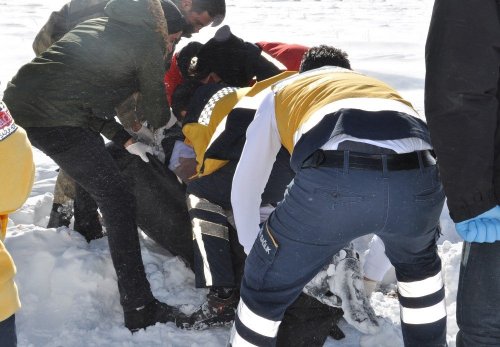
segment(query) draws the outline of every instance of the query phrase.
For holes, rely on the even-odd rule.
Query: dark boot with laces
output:
[[[188,329],[203,330],[210,327],[230,325],[233,321],[235,316],[235,311],[239,301],[239,291],[233,288],[213,287],[207,295],[207,301],[198,310],[182,319],[177,320],[177,326]]]
[[[58,228],[64,226],[69,227],[71,220],[73,216],[73,208],[72,204],[68,204],[64,205],[57,203],[53,203],[52,208],[47,226],[47,228]]]
[[[161,302],[156,299],[144,306],[133,310],[124,312],[125,325],[131,332],[135,332],[141,329],[145,329],[146,327],[155,325],[157,323],[175,322],[177,317],[181,314],[177,308]]]

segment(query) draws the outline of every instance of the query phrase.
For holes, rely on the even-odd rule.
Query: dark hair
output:
[[[181,49],[177,55],[177,65],[181,74],[184,79],[189,79],[193,77],[190,71],[191,61],[197,54],[203,46],[201,42],[191,41],[186,46]]]
[[[192,98],[195,92],[199,87],[203,85],[202,83],[196,80],[188,80],[177,86],[175,90],[172,95],[172,103],[171,107],[174,114],[178,120],[182,120],[182,111],[187,111]]]
[[[226,7],[225,0],[192,0],[192,11],[199,13],[206,11],[212,17],[213,21],[212,26],[216,26],[220,24],[224,20],[226,12]]]
[[[351,69],[351,68],[347,53],[337,48],[331,46],[323,45],[311,47],[304,55],[301,61],[299,72],[302,72],[330,65],[331,66],[335,66],[342,67],[347,69]]]

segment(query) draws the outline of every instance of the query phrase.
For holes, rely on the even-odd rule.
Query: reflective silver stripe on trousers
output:
[[[277,334],[279,326],[281,323],[281,321],[274,321],[260,316],[255,313],[248,308],[245,304],[241,298],[237,309],[237,313],[238,317],[243,324],[248,328],[253,331],[261,335],[268,337],[274,338]]]
[[[445,317],[446,317],[446,303],[444,297],[441,301],[434,305],[421,308],[408,308],[401,305],[401,319],[404,323],[411,324],[426,324],[435,322]],[[401,296],[408,298],[418,298],[433,294],[441,290],[443,287],[442,273],[440,271],[438,274],[420,281],[408,282],[398,282],[398,291]]]

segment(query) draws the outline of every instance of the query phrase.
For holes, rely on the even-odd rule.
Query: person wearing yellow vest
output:
[[[183,132],[186,138],[185,142],[193,148],[196,155],[197,164],[195,179],[188,182],[186,192],[188,209],[191,220],[193,235],[195,280],[197,287],[210,288],[206,303],[190,316],[184,325],[188,328],[201,329],[212,326],[228,324],[234,319],[234,311],[239,298],[238,288],[243,268],[245,255],[237,240],[232,221],[230,198],[231,181],[244,141],[246,128],[253,118],[256,108],[259,103],[258,92],[275,82],[293,74],[287,72],[245,88],[235,88],[222,84],[209,84],[200,86],[193,95],[183,122]],[[289,156],[284,149],[278,157],[275,177],[263,197],[264,204],[275,203],[281,199],[286,186],[290,182],[293,173],[289,166]]]
[[[16,285],[14,281],[16,270],[13,260],[3,243],[6,236],[8,220],[8,214],[20,208],[31,192],[35,171],[31,145],[24,130],[15,124],[5,104],[0,101],[0,162],[9,165],[9,169],[0,170],[0,226],[0,346],[9,347],[17,345],[17,339],[15,321],[15,313],[21,306]]]
[[[286,309],[297,298],[303,288],[340,249],[355,238],[371,233],[377,234],[384,242],[387,255],[396,270],[401,311],[401,326],[405,346],[446,346],[446,317],[445,294],[436,242],[439,232],[439,218],[445,199],[436,164],[430,152],[432,148],[427,127],[410,103],[384,82],[351,70],[334,66],[329,57],[338,49],[327,46],[312,47],[303,57],[300,73],[275,84],[263,99],[246,134],[246,141],[233,180],[231,200],[239,240],[248,253],[240,291],[241,296],[230,338],[231,346],[275,346],[277,332]],[[267,181],[274,158],[282,145],[290,152],[294,179],[287,189],[285,196],[263,226],[259,228],[260,195]]]

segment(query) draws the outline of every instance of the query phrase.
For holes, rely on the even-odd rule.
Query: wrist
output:
[[[133,138],[129,138],[124,144],[124,146],[123,144],[124,148],[126,148],[136,142]]]

